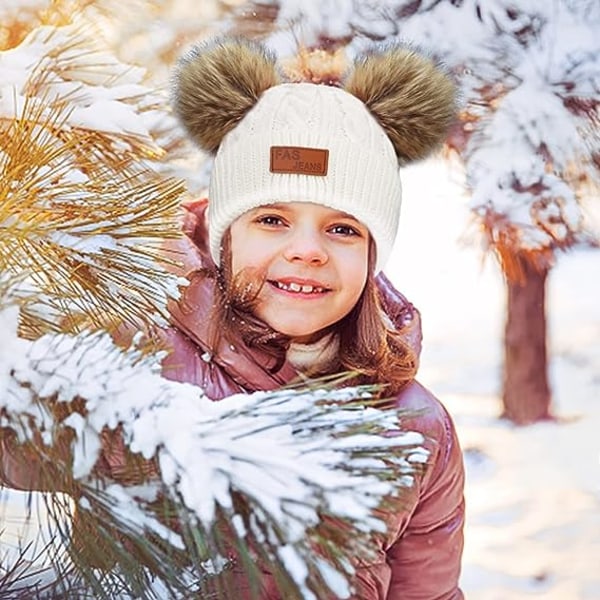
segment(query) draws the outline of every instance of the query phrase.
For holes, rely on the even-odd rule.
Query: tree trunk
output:
[[[522,277],[516,280],[506,277],[508,295],[507,316],[505,327],[505,349],[503,407],[502,416],[520,425],[524,425],[551,418],[550,406],[551,400],[548,372],[546,337],[547,333],[545,309],[545,286],[549,268],[534,266],[526,258],[517,257]]]

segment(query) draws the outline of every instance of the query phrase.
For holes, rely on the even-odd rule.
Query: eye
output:
[[[285,224],[282,218],[276,215],[270,214],[258,215],[254,220],[256,223],[272,227],[280,226]]]
[[[361,232],[356,228],[352,226],[345,224],[336,224],[329,228],[329,232],[338,235],[351,237],[352,236],[356,236],[361,237]]]

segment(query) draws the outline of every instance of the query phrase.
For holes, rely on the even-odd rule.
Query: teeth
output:
[[[277,281],[275,283],[278,288],[287,291],[307,293],[322,293],[325,289],[321,287],[316,287],[309,285],[301,285],[293,282],[289,284],[290,285]]]

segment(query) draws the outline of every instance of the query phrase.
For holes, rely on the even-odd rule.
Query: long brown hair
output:
[[[327,374],[317,369],[307,374],[311,376],[331,375],[333,370],[351,372],[355,374],[352,380],[354,384],[382,384],[381,396],[395,394],[416,376],[417,357],[414,351],[385,315],[379,299],[379,294],[374,274],[376,247],[370,240],[368,277],[363,291],[357,303],[347,315],[329,329],[340,337],[337,364],[329,365]],[[291,339],[274,330],[256,316],[254,311],[260,291],[265,281],[265,273],[247,270],[233,275],[231,268],[231,241],[229,230],[223,237],[221,260],[222,267],[205,273],[216,280],[215,303],[211,321],[212,325],[211,342],[216,349],[216,340],[221,336],[233,343],[241,338],[248,347],[260,347],[265,353],[276,358],[275,371],[282,367]]]

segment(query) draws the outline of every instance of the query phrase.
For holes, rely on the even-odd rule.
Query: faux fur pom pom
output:
[[[225,135],[234,128],[243,117],[256,103],[264,91],[280,82],[275,57],[262,46],[251,41],[234,38],[222,38],[194,48],[180,60],[175,73],[173,103],[175,113],[193,141],[206,152],[215,153]]]
[[[357,59],[344,84],[344,89],[362,101],[381,125],[394,145],[400,163],[405,164],[425,158],[442,142],[455,116],[457,108],[456,86],[447,73],[431,59],[404,46],[387,46],[376,52],[368,53]]]

